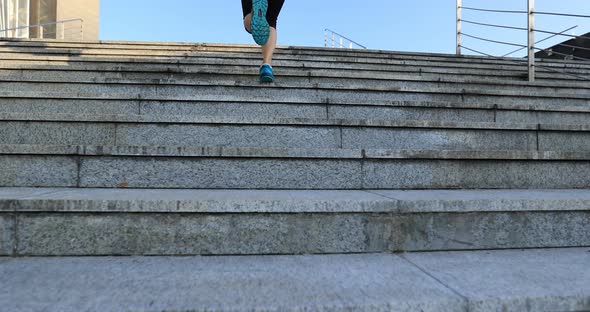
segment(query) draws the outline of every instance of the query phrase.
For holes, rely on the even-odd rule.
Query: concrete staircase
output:
[[[570,76],[539,72],[537,83],[525,82],[526,67],[511,59],[500,60],[451,55],[288,47],[278,49],[275,65],[277,83],[266,85],[257,83],[258,49],[252,46],[178,43],[1,41],[0,52],[0,256],[137,256],[262,255],[334,254],[497,249],[590,247],[590,82]],[[540,60],[541,65],[590,78],[590,64]],[[587,293],[575,305],[554,307],[590,308]]]

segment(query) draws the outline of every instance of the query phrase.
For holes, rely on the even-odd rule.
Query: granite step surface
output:
[[[18,312],[31,311],[63,312],[76,311],[254,311],[479,311],[518,311],[531,312],[568,311],[590,311],[590,276],[587,268],[590,264],[590,249],[568,249],[542,249],[515,251],[481,251],[391,254],[223,257],[164,257],[0,258],[0,305],[8,311]]]
[[[0,96],[0,113],[12,113],[61,114],[112,115],[147,115],[166,116],[173,115],[196,116],[270,117],[316,119],[365,119],[399,121],[472,122],[524,123],[529,124],[587,124],[590,119],[590,106],[583,103],[579,105],[530,104],[508,103],[504,105],[479,103],[414,101],[393,101],[381,103],[353,104],[346,102],[337,103],[319,99],[302,102],[291,102],[268,98],[237,98],[193,100],[162,99],[156,100],[133,98],[108,98],[113,95],[57,94],[43,94],[2,92]]]
[[[122,146],[69,145],[1,145],[0,160],[0,185],[15,187],[145,188],[220,189],[288,189],[311,190],[325,189],[342,190],[367,189],[527,189],[540,188],[555,189],[590,188],[590,161],[588,153],[546,151],[482,151],[400,150],[253,148],[226,147]]]
[[[444,73],[380,72],[373,72],[369,70],[342,70],[338,69],[288,68],[275,64],[275,72],[280,78],[279,82],[283,85],[305,87],[311,85],[333,86],[339,88],[344,85],[354,88],[371,89],[395,88],[400,89],[421,87],[427,90],[438,88],[445,90],[447,85],[460,84],[466,92],[472,93],[478,89],[500,90],[517,88],[526,94],[530,94],[550,90],[560,95],[577,94],[589,94],[590,84],[586,81],[539,81],[534,84],[504,77],[495,77],[490,73],[483,73],[476,75],[469,73],[454,75],[449,72]],[[192,68],[179,70],[175,69],[149,68],[149,66],[134,68],[124,68],[125,64],[117,64],[109,68],[93,68],[85,64],[76,68],[69,65],[46,68],[37,68],[19,63],[14,70],[6,69],[0,70],[0,82],[59,82],[124,83],[163,84],[198,84],[203,81],[213,83],[225,81],[256,81],[258,65],[243,66],[211,65],[196,65]]]
[[[187,52],[213,53],[236,54],[243,53],[255,58],[259,53],[259,47],[252,45],[218,44],[188,43],[176,43],[168,42],[164,43],[142,42],[114,42],[100,41],[77,43],[56,41],[52,42],[33,40],[8,41],[3,38],[2,47],[9,51],[13,49],[27,49],[41,48],[41,52],[54,52],[72,55],[88,50],[99,50],[107,48],[107,51],[134,51],[136,55],[140,52],[149,53],[162,51],[170,54],[176,52],[183,52],[188,56]],[[327,56],[332,58],[340,56],[347,57],[363,57],[375,59],[401,59],[410,60],[415,59],[430,60],[495,64],[507,64],[514,65],[516,61],[522,61],[518,58],[511,58],[497,59],[479,56],[468,56],[464,55],[458,58],[453,54],[442,54],[411,52],[385,51],[375,50],[359,50],[307,47],[279,47],[276,52],[277,56],[290,55],[300,58],[323,56]],[[540,60],[540,64],[554,64],[566,67],[590,68],[587,64],[582,62],[557,60]]]
[[[240,73],[244,75],[254,75],[259,65],[259,59],[239,59],[207,56],[188,59],[184,58],[173,59],[133,58],[114,57],[108,58],[93,57],[29,56],[19,54],[1,56],[4,61],[1,66],[3,80],[20,74],[24,77],[44,76],[51,72],[59,75],[59,71],[69,71],[81,75],[80,71],[93,71],[100,72],[102,76],[107,76],[103,73],[116,72],[127,77],[137,74],[143,74],[148,77],[157,73],[163,76],[167,75],[173,77],[192,76],[197,79],[199,75],[210,73],[222,73],[227,76],[232,73]],[[378,64],[341,61],[337,63],[328,63],[319,61],[289,60],[276,59],[274,63],[276,71],[284,78],[307,77],[315,79],[341,77],[352,79],[368,78],[376,80],[391,80],[397,78],[432,80],[447,80],[452,79],[468,82],[478,81],[483,82],[502,82],[509,81],[526,84],[525,68],[521,66],[501,66],[495,65],[487,67],[475,65],[459,66],[453,67],[453,63],[445,64],[434,64],[415,62],[409,64],[405,61],[393,62],[389,64]],[[590,70],[566,69],[571,75],[557,75],[552,71],[539,70],[538,76],[539,80],[534,84],[543,86],[560,85],[583,87],[588,86],[587,81],[581,80]],[[20,69],[23,72],[13,72]]]
[[[74,83],[52,82],[5,82],[0,85],[0,97],[23,98],[76,98],[118,100],[139,100],[156,101],[160,100],[177,101],[204,101],[227,102],[243,101],[254,102],[262,101],[266,102],[302,104],[317,103],[332,104],[367,105],[389,105],[393,103],[410,101],[417,102],[452,103],[469,103],[474,106],[486,105],[494,107],[494,105],[527,107],[544,106],[588,107],[588,95],[578,90],[569,94],[557,91],[529,92],[508,86],[503,89],[474,89],[468,90],[456,84],[450,84],[446,86],[426,88],[417,85],[382,87],[374,87],[355,89],[351,85],[309,84],[300,86],[278,83],[263,85],[255,81],[229,81],[201,82],[190,84],[158,83],[153,84],[137,83],[132,81],[107,83],[78,82]]]
[[[55,81],[53,77],[32,77],[30,81],[23,77],[3,81],[0,91],[5,92],[10,90],[23,92],[27,88],[32,91],[47,92],[58,89],[71,93],[82,92],[78,89],[84,88],[86,92],[99,92],[108,89],[115,93],[120,93],[124,90],[131,92],[137,89],[146,91],[146,96],[154,95],[154,91],[160,91],[165,95],[167,89],[179,89],[191,87],[205,90],[209,87],[226,87],[229,93],[234,87],[245,87],[249,86],[256,90],[274,89],[297,90],[311,89],[316,90],[330,90],[334,92],[343,92],[354,90],[361,92],[416,92],[446,94],[456,94],[488,96],[498,95],[506,97],[539,98],[588,99],[590,88],[587,84],[579,87],[573,86],[568,83],[556,84],[531,84],[527,82],[497,81],[466,81],[458,79],[444,78],[434,78],[429,81],[421,77],[398,77],[394,79],[385,79],[379,80],[367,78],[346,79],[346,77],[317,77],[301,76],[297,78],[285,77],[285,79],[272,84],[261,84],[253,79],[255,68],[241,73],[234,71],[227,76],[206,74],[194,75],[191,80],[172,79],[149,79],[145,80],[113,78],[108,78],[101,79],[99,75],[83,77],[85,73],[75,73],[71,75],[70,81]],[[156,85],[159,90],[153,90]]]
[[[154,115],[104,115],[25,113],[0,113],[0,144],[51,145],[145,146],[210,147],[242,147],[265,148],[350,149],[426,150],[465,151],[539,151],[590,152],[590,124],[539,124],[484,122],[391,121],[366,119],[318,119],[263,117]]]
[[[0,188],[0,195],[0,254],[4,256],[72,256],[147,255],[151,256],[293,254],[331,254],[418,251],[576,247],[590,247],[590,190],[462,190],[400,191],[368,190],[332,191],[327,190],[307,191],[287,190],[281,191],[259,190],[179,190],[24,188]]]

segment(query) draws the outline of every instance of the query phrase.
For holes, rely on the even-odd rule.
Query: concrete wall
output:
[[[98,40],[99,32],[99,0],[57,0],[57,21],[81,18],[84,20],[83,25],[83,38],[81,38],[80,31],[80,23],[78,22],[68,23],[64,25],[64,39],[77,40],[83,39],[86,40]]]

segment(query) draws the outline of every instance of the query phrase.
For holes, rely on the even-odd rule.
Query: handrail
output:
[[[49,22],[45,23],[30,25],[17,27],[5,29],[0,29],[0,34],[5,33],[9,31],[12,31],[24,29],[39,28],[43,29],[43,27],[55,25],[63,25],[67,23],[76,22],[80,21],[80,28],[81,40],[85,39],[84,38],[83,27],[84,20],[81,18],[75,18],[77,19],[72,19],[53,22]],[[50,33],[51,34],[57,34],[57,32],[58,31]],[[43,34],[41,34],[41,38],[43,39]],[[61,29],[65,31],[65,28]],[[1,34],[0,37],[2,37]]]
[[[48,26],[52,25],[63,24],[70,22],[78,21],[83,22],[83,19],[79,18],[77,19],[73,19],[61,21],[51,22],[40,24],[29,25],[6,29],[0,29],[0,32],[3,32],[17,30],[31,28]]]
[[[353,49],[353,44],[363,49],[367,49],[367,47],[358,43],[358,42],[348,38],[347,37],[327,28],[325,29],[324,30],[325,43],[325,47],[328,47],[328,32],[332,34],[331,39],[332,37],[332,46],[334,49],[335,45],[335,35],[339,37],[340,39],[340,48],[344,48],[342,39],[347,40],[350,44],[349,43],[349,48]]]
[[[494,27],[499,28],[510,29],[527,31],[528,29],[523,27],[519,27],[509,26],[504,25],[492,24],[476,22],[468,20],[462,19],[461,22],[478,25],[483,26]]]
[[[459,6],[459,8],[467,10],[480,11],[486,12],[501,13],[521,14],[525,14],[529,12],[526,11],[522,11],[508,10],[499,10],[487,9],[475,8],[469,7]]]
[[[541,40],[535,42],[535,44],[537,44],[553,38],[568,31],[572,30],[578,27],[578,25],[576,25],[566,29],[559,33],[554,35],[549,36]],[[508,53],[502,56],[502,57],[506,57],[510,55],[520,51],[526,48],[526,47],[522,48],[521,48]]]
[[[590,78],[577,75],[570,73],[557,70],[550,67],[539,65],[537,63],[536,67],[542,68],[548,71],[555,72],[564,75],[569,76],[580,79],[581,80],[590,81]],[[464,46],[460,46],[465,49],[473,52],[479,54],[492,58],[498,59],[501,60],[506,60],[506,58],[492,55]],[[509,59],[508,60],[508,61],[519,64],[527,63],[527,60]]]
[[[500,41],[493,40],[471,35],[466,33],[462,33],[462,35],[468,37],[479,40],[489,42],[501,44],[505,45],[514,46],[518,47],[527,48],[527,45],[525,45]]]
[[[590,15],[543,12],[539,12],[535,10],[535,0],[527,0],[527,11],[505,10],[487,9],[462,6],[464,0],[456,0],[456,4],[457,16],[456,21],[457,25],[456,54],[461,56],[461,50],[465,49],[480,54],[491,56],[487,54],[464,46],[461,41],[462,37],[467,37],[497,44],[521,47],[503,56],[505,57],[527,48],[528,76],[532,83],[535,79],[535,67],[544,67],[535,64],[536,51],[548,51],[550,50],[540,48],[534,45],[557,36],[561,36],[579,39],[590,39],[588,36],[577,36],[564,33],[578,26],[572,27],[559,33],[535,28],[535,14],[546,15],[562,16],[584,18],[590,18]],[[527,45],[489,39],[462,32],[462,23],[472,24],[487,27],[493,27],[514,30],[527,31]],[[528,24],[527,28],[487,23],[462,19],[462,14],[463,10],[467,10],[497,13],[515,13],[527,15]],[[590,61],[590,59],[574,55],[575,52],[568,51],[564,52],[556,51],[551,51],[552,54],[563,56],[567,59],[572,59],[584,61]],[[555,45],[571,48],[575,51],[576,49],[588,51],[590,48],[575,45],[570,42],[565,42]],[[535,33],[543,33],[553,35],[539,41],[535,41]],[[562,72],[560,73],[568,75],[569,73]],[[551,71],[559,71],[551,69]]]

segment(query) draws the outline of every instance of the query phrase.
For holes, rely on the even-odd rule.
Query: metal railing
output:
[[[4,29],[0,29],[0,37],[6,38],[13,37],[8,35],[8,32],[15,31],[23,29],[29,29],[29,31],[36,28],[37,29],[37,36],[31,37],[37,39],[66,39],[66,34],[68,39],[74,40],[75,37],[78,36],[79,40],[84,40],[84,34],[83,19],[77,18],[79,19],[73,19],[53,22],[31,25],[12,28]],[[76,22],[80,22],[79,27],[75,26],[71,27],[66,27],[66,24],[71,24]],[[48,26],[55,26],[55,30],[50,32],[46,32]]]
[[[355,46],[363,49],[367,49],[367,47],[358,43],[357,42],[329,29],[324,29],[324,39],[325,47],[329,47],[336,48],[336,47],[343,48],[347,47],[352,50]]]
[[[461,55],[463,50],[467,50],[472,52],[490,57],[498,57],[466,46],[462,42],[462,38],[466,37],[481,41],[508,46],[518,47],[518,49],[502,56],[505,57],[526,49],[527,53],[528,80],[532,82],[535,81],[535,74],[538,69],[554,72],[590,81],[590,77],[584,77],[538,64],[535,59],[535,53],[538,51],[543,51],[562,56],[566,59],[573,59],[581,61],[590,61],[590,59],[548,50],[538,47],[537,44],[558,36],[574,38],[589,39],[589,37],[570,35],[565,33],[577,27],[576,25],[560,32],[556,32],[538,29],[535,26],[535,15],[541,15],[560,16],[582,18],[590,18],[588,15],[547,12],[539,12],[535,11],[535,0],[527,0],[527,10],[502,10],[467,7],[463,6],[463,0],[456,0],[456,54]],[[512,30],[527,31],[527,36],[526,45],[524,44],[491,39],[466,33],[462,29],[463,23],[487,27],[499,28]],[[493,13],[527,15],[527,27],[519,27],[487,23],[463,19],[463,10]],[[586,50],[590,51],[590,48],[581,46],[571,45],[564,42],[556,45],[582,50]],[[535,42],[535,33],[550,34],[550,36]]]

